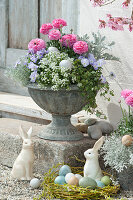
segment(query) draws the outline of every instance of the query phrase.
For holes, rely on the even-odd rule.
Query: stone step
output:
[[[51,119],[51,115],[43,110],[33,101],[31,97],[23,96],[15,94],[9,93],[0,92],[0,113],[1,117],[13,118],[17,119],[24,120],[37,123],[43,124],[47,124],[49,123]]]
[[[50,122],[51,118],[51,114],[50,114],[43,110],[33,101],[31,97],[23,96],[15,94],[9,93],[0,92],[0,117],[11,118],[23,120],[32,122],[42,124],[47,124]],[[71,120],[72,120],[73,123],[78,121],[75,115],[73,115]]]
[[[41,174],[45,172],[54,165],[55,165],[60,162],[63,163],[63,162],[67,163],[72,166],[78,166],[82,164],[83,166],[83,163],[79,163],[73,156],[77,156],[79,159],[84,160],[84,151],[85,151],[90,148],[94,145],[95,141],[90,139],[86,136],[85,135],[83,140],[77,141],[65,142],[67,141],[54,141],[44,140],[37,137],[37,133],[46,125],[42,125],[35,123],[20,120],[4,118],[0,118],[0,164],[5,165],[9,167],[12,167],[14,162],[22,148],[22,140],[19,135],[19,129],[20,123],[25,131],[27,131],[30,127],[31,126],[33,127],[33,131],[34,153],[35,157],[34,168],[34,172],[41,173]]]

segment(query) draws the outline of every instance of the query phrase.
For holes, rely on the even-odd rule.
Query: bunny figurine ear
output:
[[[31,126],[27,133],[29,140],[31,138],[32,134],[32,126]]]
[[[22,126],[20,125],[19,129],[19,133],[21,137],[23,140],[28,138],[28,137],[27,133],[23,130]]]
[[[94,145],[93,149],[96,151],[98,151],[102,145],[104,141],[105,137],[103,135]]]

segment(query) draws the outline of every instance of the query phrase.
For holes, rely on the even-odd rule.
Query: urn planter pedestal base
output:
[[[43,129],[38,134],[39,137],[47,140],[53,140],[68,141],[79,140],[83,139],[83,134],[81,132],[77,131],[77,129],[71,124],[70,119],[71,116],[70,115],[66,116],[52,115],[52,122]]]
[[[39,86],[35,84],[32,84],[28,86],[28,90],[30,95],[37,105],[46,111],[52,114],[52,122],[38,133],[38,137],[48,140],[67,141],[75,141],[83,139],[83,134],[78,131],[71,123],[70,121],[71,115],[72,115],[82,110],[83,106],[85,106],[86,102],[86,98],[81,95],[81,92],[77,86],[71,86],[70,90],[62,89],[61,89],[57,91],[52,90],[50,87],[46,88],[39,88]]]

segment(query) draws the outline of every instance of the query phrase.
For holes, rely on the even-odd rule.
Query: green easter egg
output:
[[[97,185],[96,181],[93,179],[89,177],[84,177],[80,179],[79,182],[79,186],[84,187],[82,188],[89,187],[91,189],[95,189]]]
[[[110,177],[108,176],[104,176],[103,178],[102,176],[101,183],[102,181],[105,185],[106,186],[110,185],[111,181]]]

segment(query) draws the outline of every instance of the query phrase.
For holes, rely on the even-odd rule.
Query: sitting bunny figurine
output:
[[[33,165],[34,159],[33,144],[31,140],[32,131],[32,127],[29,129],[27,133],[24,132],[21,126],[20,125],[19,133],[23,140],[23,144],[22,149],[20,153],[14,163],[11,173],[12,178],[14,178],[24,180],[29,180],[33,178]]]
[[[104,136],[102,136],[94,145],[94,146],[92,149],[88,149],[88,150],[84,152],[84,155],[86,159],[86,162],[84,166],[84,177],[89,177],[95,180],[100,180],[102,177],[103,176],[102,173],[101,169],[99,165],[98,156],[98,151],[102,145],[104,141]]]

